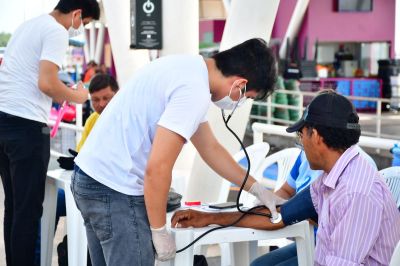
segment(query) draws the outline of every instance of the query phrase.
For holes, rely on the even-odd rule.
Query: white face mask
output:
[[[246,84],[244,88],[244,92],[243,95],[241,89],[239,99],[238,101],[233,101],[230,96],[232,92],[233,88],[233,86],[232,86],[228,95],[221,99],[212,103],[216,104],[215,105],[221,109],[226,110],[232,110],[237,108],[238,107],[239,107],[246,101],[247,97],[245,96],[246,90]]]
[[[72,19],[72,23],[68,30],[69,38],[73,38],[82,34],[83,34],[84,30],[83,22],[82,21],[82,17],[81,19],[81,23],[77,30],[73,26],[73,17]]]

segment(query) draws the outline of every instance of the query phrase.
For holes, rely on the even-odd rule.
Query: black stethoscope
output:
[[[280,223],[281,219],[280,213],[278,218],[272,219],[272,215],[259,212],[253,211],[260,208],[265,208],[265,206],[256,206],[247,210],[241,209],[239,205],[240,196],[249,176],[250,168],[251,167],[250,163],[250,159],[245,147],[241,140],[233,130],[229,127],[228,123],[233,114],[238,106],[240,101],[237,102],[230,114],[226,117],[223,109],[221,110],[222,118],[226,127],[236,139],[239,143],[245,154],[247,162],[247,171],[241,186],[240,187],[236,200],[236,208],[242,215],[236,220],[232,223],[228,225],[220,226],[215,227],[205,232],[195,239],[190,243],[184,247],[176,251],[177,254],[185,250],[191,246],[203,237],[208,234],[214,231],[232,226],[236,224],[246,216],[250,214],[253,215],[265,216],[273,223]]]

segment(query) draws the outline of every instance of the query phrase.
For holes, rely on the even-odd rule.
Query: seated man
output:
[[[297,193],[301,191],[308,186],[324,172],[320,170],[312,170],[307,160],[305,152],[301,151],[296,160],[285,182],[279,190],[275,192],[275,194],[285,199],[290,199]],[[288,266],[289,265],[298,265],[297,256],[296,244],[294,243],[278,249],[276,249],[258,258],[251,263],[251,266],[272,265],[276,265],[276,264]],[[357,148],[361,154],[368,160],[375,169],[378,169],[373,159],[363,150],[358,145]]]
[[[89,85],[89,90],[91,101],[94,111],[88,118],[85,123],[81,138],[76,148],[77,152],[70,150],[70,152],[74,157],[61,157],[57,160],[60,165],[60,167],[68,170],[72,170],[74,165],[74,159],[78,152],[79,152],[90,133],[100,115],[110,101],[119,89],[117,81],[111,76],[107,74],[98,74],[94,76]]]
[[[319,226],[316,239],[315,260],[315,265],[388,265],[395,246],[400,238],[400,215],[389,189],[377,171],[359,151],[355,145],[358,141],[361,131],[358,123],[359,119],[350,100],[331,91],[317,95],[309,105],[300,121],[287,129],[288,132],[297,132],[304,147],[305,153],[311,169],[323,171],[321,176],[307,189],[298,195],[309,195],[308,199],[318,215],[318,222]],[[302,201],[308,198],[296,196],[281,207],[282,221],[274,224],[264,217],[255,215],[246,215],[236,226],[250,227],[258,229],[276,229],[290,224],[294,221],[312,217],[304,217],[304,211],[287,207],[294,204],[301,207]],[[237,213],[204,213],[188,210],[175,213],[172,222],[172,226],[205,226],[211,224],[227,225],[243,214]]]

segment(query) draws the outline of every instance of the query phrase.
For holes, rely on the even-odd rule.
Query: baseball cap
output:
[[[290,133],[301,130],[304,126],[306,122],[329,127],[343,129],[360,129],[359,118],[352,103],[345,97],[333,91],[324,92],[316,96],[307,107],[301,119],[293,125],[287,128],[286,131]],[[358,121],[355,124],[354,121]]]

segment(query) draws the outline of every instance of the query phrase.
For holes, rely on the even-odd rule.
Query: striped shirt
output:
[[[395,246],[400,239],[400,214],[389,190],[383,179],[379,174],[363,156],[359,156],[358,150],[353,146],[344,152],[329,173],[325,173],[311,185],[310,191],[313,203],[318,215],[319,224],[316,241],[315,258],[315,265],[388,265],[390,261]]]

